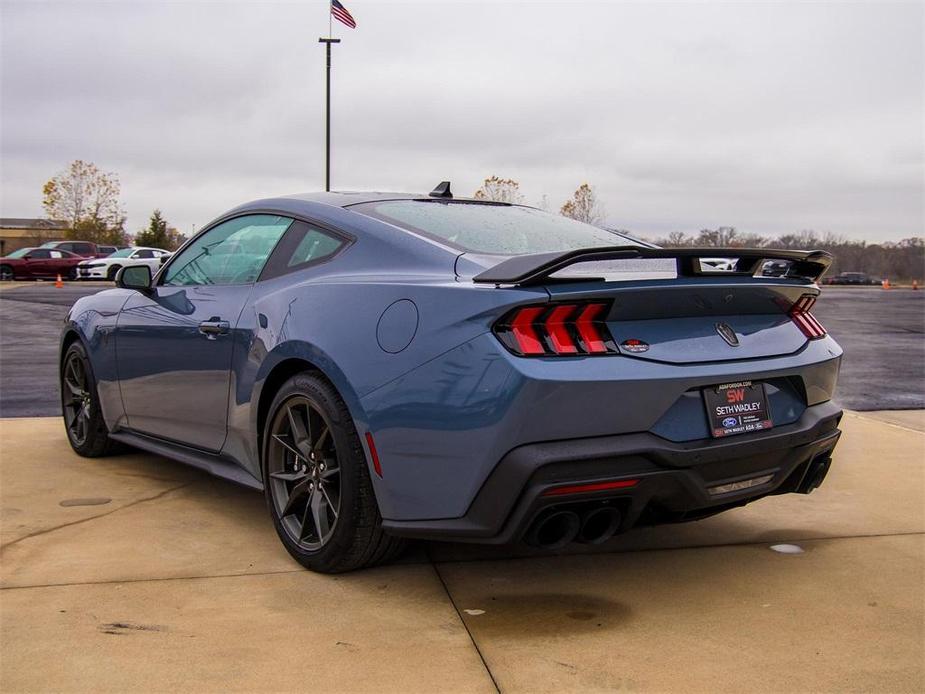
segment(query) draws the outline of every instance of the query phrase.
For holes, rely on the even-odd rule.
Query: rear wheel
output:
[[[79,341],[71,344],[64,356],[60,383],[63,416],[69,442],[74,451],[85,457],[97,457],[105,455],[111,450],[112,444],[101,412],[95,379],[83,345]]]
[[[399,553],[404,542],[384,534],[364,453],[355,427],[344,402],[330,384],[317,374],[306,372],[288,380],[277,394],[270,409],[264,436],[263,474],[267,503],[276,529],[285,547],[295,559],[308,568],[323,573],[343,572],[386,561]]]
[[[15,278],[13,270],[11,266],[7,265],[0,265],[0,281],[11,281]]]

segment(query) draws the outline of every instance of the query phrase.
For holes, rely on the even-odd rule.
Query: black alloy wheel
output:
[[[304,550],[315,551],[324,546],[331,538],[337,524],[341,505],[340,469],[330,424],[318,405],[305,397],[297,395],[287,400],[278,410],[271,427],[271,438],[268,449],[268,481],[273,502],[283,527],[293,542]]]
[[[12,269],[9,265],[0,265],[0,281],[11,281],[15,279],[14,273]]]
[[[73,450],[84,457],[98,457],[110,452],[113,443],[109,438],[107,428],[101,412],[95,379],[83,345],[79,342],[73,342],[65,353],[62,363],[60,384],[63,416],[68,439]]]
[[[367,459],[356,428],[345,403],[331,383],[316,371],[306,371],[293,376],[276,391],[263,431],[261,459],[266,500],[277,533],[288,552],[305,567],[322,573],[339,573],[387,561],[401,552],[406,542],[384,532]]]

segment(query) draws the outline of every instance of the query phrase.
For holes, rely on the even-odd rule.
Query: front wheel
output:
[[[114,281],[118,272],[122,267],[118,265],[113,265],[108,269],[107,274],[107,279],[110,281]]]
[[[266,499],[276,531],[289,553],[306,568],[323,573],[338,573],[380,563],[397,555],[405,543],[384,533],[365,456],[355,427],[345,404],[330,384],[314,372],[305,372],[288,380],[277,394],[271,407],[264,435],[263,475]]]
[[[69,442],[74,451],[84,457],[99,457],[105,455],[110,451],[112,444],[100,407],[96,383],[86,351],[80,342],[73,342],[66,352],[62,363],[60,388],[61,392],[63,417]]]
[[[8,265],[0,265],[0,281],[11,281],[15,279],[15,276],[12,267]]]

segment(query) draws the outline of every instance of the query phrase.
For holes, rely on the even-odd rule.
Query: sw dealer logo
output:
[[[726,399],[729,404],[733,404],[739,402],[743,402],[745,399],[746,392],[745,388],[736,388],[734,389],[730,389],[726,391]]]

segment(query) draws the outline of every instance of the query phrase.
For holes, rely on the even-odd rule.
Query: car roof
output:
[[[417,199],[430,200],[438,200],[442,198],[434,198],[426,194],[418,194],[391,192],[349,191],[331,191],[327,192],[310,192],[283,196],[288,199],[320,203],[340,207],[347,207],[364,203],[392,200],[413,200]],[[472,198],[453,196],[455,197],[441,199],[456,201],[491,202]]]

